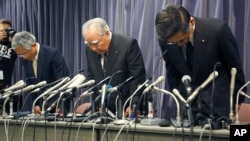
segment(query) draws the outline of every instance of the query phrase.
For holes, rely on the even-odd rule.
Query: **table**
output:
[[[190,133],[190,128],[176,128],[171,126],[169,127],[159,127],[158,125],[152,126],[137,124],[131,122],[125,125],[116,125],[112,123],[106,124],[97,124],[93,121],[89,122],[76,122],[54,121],[44,121],[26,120],[4,119],[0,119],[0,139],[4,141],[62,141],[101,141],[101,140],[106,141],[124,141],[128,140],[141,141],[167,141],[169,140],[182,141],[182,139],[188,140]],[[211,140],[222,141],[229,141],[229,129],[222,129],[218,130],[211,130]],[[202,130],[201,127],[194,127],[192,137],[193,141],[199,141],[200,136],[202,131],[202,140],[208,140],[210,134],[209,130]],[[121,129],[121,132],[118,136],[118,133]],[[8,134],[8,138],[6,138],[6,133]]]

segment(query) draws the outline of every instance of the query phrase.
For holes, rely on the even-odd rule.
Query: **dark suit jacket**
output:
[[[162,52],[168,50],[167,54],[163,57],[166,63],[168,82],[171,90],[176,87],[186,99],[187,96],[184,85],[183,85],[181,80],[183,75],[190,75],[192,78],[192,82],[193,90],[202,84],[213,71],[216,63],[220,61],[222,65],[218,65],[215,69],[219,72],[219,76],[216,78],[214,92],[212,92],[212,82],[204,89],[203,89],[192,103],[193,109],[197,108],[198,100],[201,104],[200,111],[206,115],[210,115],[211,111],[211,98],[212,96],[213,110],[215,116],[229,116],[230,94],[230,74],[231,68],[235,67],[237,71],[234,96],[234,102],[235,100],[237,91],[245,82],[244,74],[242,68],[241,62],[237,45],[236,41],[228,25],[224,22],[219,20],[207,18],[195,18],[195,24],[193,61],[193,72],[190,71],[184,58],[181,48],[175,45],[169,45],[163,41],[159,41]],[[244,99],[242,96],[240,99],[240,104]],[[210,95],[213,93],[213,96]]]
[[[97,82],[101,81],[102,80],[108,76],[112,76],[114,74],[110,83],[113,87],[123,82],[128,78],[131,76],[135,76],[135,79],[134,79],[127,85],[123,87],[122,88],[123,99],[125,100],[127,98],[136,90],[138,85],[143,83],[145,80],[145,74],[146,76],[143,58],[140,49],[136,40],[129,37],[112,33],[112,37],[107,57],[107,65],[105,65],[105,68],[106,72],[104,75],[102,68],[100,59],[100,55],[99,55],[92,51],[87,47],[86,50],[86,54],[88,66],[88,76],[87,74],[88,79],[93,79]],[[115,99],[117,94],[112,93],[109,99],[108,108],[113,112],[115,112]],[[123,71],[120,73],[116,74],[115,73],[119,71]]]
[[[21,60],[23,61],[23,65],[25,72],[27,83],[28,84],[35,84],[42,81],[46,81],[48,83],[47,84],[59,79],[65,76],[68,76],[69,74],[68,68],[65,61],[63,56],[60,54],[56,48],[40,45],[40,50],[38,56],[37,76],[36,80],[35,78],[34,80],[35,75],[34,74],[32,65],[32,61],[28,60]],[[32,105],[32,104],[35,99],[39,94],[30,94],[24,104],[23,109],[23,111],[31,111]],[[41,107],[42,102],[42,98],[36,105],[39,104]]]

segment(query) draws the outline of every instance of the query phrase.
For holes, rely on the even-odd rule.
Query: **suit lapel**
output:
[[[207,40],[208,40],[206,36],[204,36],[204,33],[208,32],[206,30],[206,28],[205,30],[203,26],[202,28],[202,24],[200,24],[199,20],[196,19],[195,27],[194,40],[194,50],[193,59],[194,63],[193,70],[194,71],[193,74],[198,74],[199,72],[198,73],[199,68],[202,64],[199,62],[203,62],[199,60],[203,60],[203,58],[202,58],[204,55],[205,51],[207,47]],[[192,76],[195,78],[193,78],[195,81],[196,76]],[[198,31],[200,32],[195,32]],[[197,61],[198,59],[199,61]]]
[[[38,56],[38,58],[37,62],[38,60],[37,65],[37,79],[39,79],[40,80],[42,73],[44,71],[43,68],[44,70],[44,65],[41,64],[46,63],[44,59],[46,56],[46,54],[44,52],[44,47],[40,46],[40,48]]]
[[[114,67],[115,62],[117,59],[117,57],[119,53],[120,49],[119,50],[119,45],[115,42],[116,40],[115,34],[113,34],[112,37],[110,45],[108,52],[107,60],[108,59],[106,67],[105,65],[106,69],[106,73],[105,75],[107,76],[112,75],[113,65]]]

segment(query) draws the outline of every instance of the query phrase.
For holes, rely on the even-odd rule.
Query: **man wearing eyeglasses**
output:
[[[201,113],[204,118],[213,118],[228,117],[230,108],[230,88],[231,68],[236,68],[237,72],[235,84],[234,99],[234,105],[236,100],[236,94],[238,90],[245,82],[245,80],[237,44],[235,39],[229,27],[226,22],[217,19],[209,18],[202,18],[190,16],[189,12],[181,6],[170,5],[157,13],[155,21],[155,26],[162,52],[169,50],[164,56],[164,58],[166,65],[168,81],[170,89],[173,90],[174,88],[178,89],[184,98],[187,99],[188,95],[185,87],[182,81],[182,77],[188,74],[191,78],[191,82],[192,90],[194,90],[202,84],[214,70],[218,70],[219,76],[216,78],[214,88],[210,82],[191,102],[191,106],[194,114],[198,116],[194,118],[199,118],[197,113]],[[244,98],[240,97],[239,103],[243,102]]]
[[[112,32],[104,19],[98,18],[91,19],[82,25],[82,34],[83,35],[85,44],[89,47],[86,48],[86,56],[88,64],[88,79],[93,79],[97,82],[99,82],[108,76],[112,76],[111,80],[105,84],[116,86],[125,81],[128,77],[134,76],[134,79],[130,81],[127,85],[123,86],[120,92],[121,93],[120,97],[124,103],[128,97],[136,90],[138,85],[143,83],[145,80],[146,73],[143,58],[137,40],[127,36],[122,35]],[[107,100],[107,106],[111,112],[116,113],[116,98],[119,93],[112,93]],[[129,108],[127,108],[126,113],[129,114]],[[135,97],[140,95],[139,91]],[[138,104],[138,100],[136,103]]]
[[[40,45],[36,40],[35,36],[29,32],[25,31],[21,31],[23,32],[19,32],[13,37],[12,42],[12,47],[15,51],[18,56],[22,58],[22,64],[24,68],[27,82],[25,83],[30,84],[36,84],[42,81],[46,81],[47,83],[51,83],[61,78],[69,75],[69,73],[67,65],[64,58],[59,52],[56,48],[51,47],[43,45]],[[24,102],[23,111],[30,111],[34,108],[34,112],[37,114],[41,114],[42,99],[40,99],[36,104],[35,102],[35,107],[31,107],[36,97],[38,97],[40,93],[36,93],[38,94],[32,94],[28,96],[26,101],[26,97],[24,97]],[[49,107],[52,102],[48,102],[47,104]],[[56,99],[56,98],[52,100],[51,101],[57,100]]]
[[[10,86],[14,67],[17,56],[13,49],[11,47],[11,38],[14,36],[15,32],[13,29],[13,34],[9,34],[8,29],[10,29],[12,25],[11,21],[10,21],[6,19],[0,19],[0,90],[1,90]],[[17,105],[18,97],[14,97],[14,103],[13,110],[16,111]],[[0,100],[0,112],[2,109],[3,100]],[[6,110],[8,113],[9,109],[9,104],[7,104],[6,106]]]

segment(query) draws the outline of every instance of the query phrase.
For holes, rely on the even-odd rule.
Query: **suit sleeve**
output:
[[[138,85],[142,84],[145,81],[146,73],[143,58],[141,51],[137,42],[135,39],[133,39],[130,45],[130,47],[128,51],[127,64],[128,62],[128,69],[130,73],[130,76],[135,76],[135,79],[132,80],[130,84],[130,93],[135,91],[136,90]]]
[[[55,77],[55,79],[63,78],[61,77],[67,76],[69,75],[69,71],[67,65],[63,56],[57,51],[56,51],[53,58],[51,60],[51,64],[53,76]]]
[[[226,23],[224,23],[221,28],[219,35],[220,39],[219,38],[220,53],[223,60],[226,64],[226,68],[228,69],[230,75],[231,68],[235,67],[237,70],[236,80],[235,85],[235,95],[234,99],[236,98],[236,94],[240,87],[244,85],[245,81],[245,78],[241,62],[238,48],[237,43],[234,37],[232,32],[229,27]],[[240,96],[239,103],[242,103],[244,100],[244,98]],[[243,90],[246,92],[247,91],[247,87]]]

